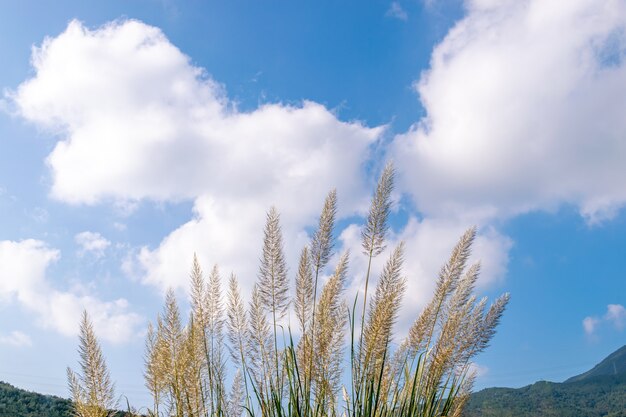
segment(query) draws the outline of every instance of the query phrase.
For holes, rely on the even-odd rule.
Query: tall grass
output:
[[[373,195],[368,217],[362,232],[362,249],[368,265],[361,299],[345,300],[344,294],[349,274],[349,253],[341,254],[332,274],[321,286],[323,272],[334,255],[334,229],[337,199],[335,190],[329,193],[309,245],[302,250],[296,274],[294,296],[291,300],[278,211],[273,208],[267,214],[258,279],[247,307],[241,295],[237,279],[233,274],[224,293],[219,270],[215,266],[206,279],[195,256],[191,271],[191,314],[184,326],[174,292],[167,292],[163,311],[148,329],[145,353],[145,381],[154,401],[147,414],[155,416],[198,417],[218,416],[307,417],[460,416],[473,384],[472,358],[488,346],[509,299],[508,294],[501,295],[489,308],[485,298],[479,300],[473,293],[480,269],[479,264],[467,265],[476,230],[472,227],[462,236],[439,273],[433,297],[412,325],[406,337],[394,348],[392,342],[399,309],[407,285],[402,271],[405,249],[402,243],[392,250],[377,281],[376,289],[369,289],[373,259],[384,253],[394,178],[393,168],[389,164],[384,170]],[[86,416],[80,404],[88,402],[74,379],[70,379],[77,415]],[[291,307],[297,319],[297,336],[280,324]]]

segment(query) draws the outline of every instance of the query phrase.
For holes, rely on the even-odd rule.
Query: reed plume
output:
[[[85,309],[82,314],[79,332],[79,365],[82,373],[76,373],[68,367],[67,371],[69,388],[72,395],[74,415],[78,417],[106,417],[112,414],[111,409],[115,407],[116,403],[114,399],[114,386],[111,380],[108,369],[91,321]]]
[[[313,274],[308,247],[305,246],[302,250],[299,263],[298,271],[296,277],[296,294],[294,302],[295,311],[300,325],[301,334],[304,335],[310,323],[314,299],[314,289]]]
[[[381,272],[374,295],[368,299],[368,288],[373,259],[385,251],[394,179],[393,165],[387,164],[378,181],[361,235],[361,244],[368,266],[364,281],[362,309],[357,308],[358,299],[347,305],[344,295],[348,274],[348,252],[340,256],[331,277],[324,276],[324,271],[333,257],[337,195],[334,189],[326,197],[317,227],[308,246],[302,249],[296,274],[293,304],[300,331],[295,340],[290,330],[279,340],[279,323],[287,314],[291,305],[279,212],[272,207],[267,214],[258,275],[248,304],[244,301],[235,274],[230,275],[225,302],[222,298],[220,273],[216,265],[206,279],[195,254],[190,275],[190,310],[188,322],[184,327],[173,289],[166,292],[165,305],[154,326],[148,325],[144,357],[146,386],[154,398],[150,416],[203,417],[240,417],[244,412],[252,417],[335,417],[340,414],[350,417],[424,417],[461,416],[475,377],[472,368],[472,358],[487,347],[509,301],[509,294],[504,294],[488,307],[486,298],[478,299],[474,293],[480,270],[480,264],[467,265],[476,231],[474,227],[464,233],[438,275],[434,294],[397,348],[392,344],[396,321],[407,282],[402,272],[405,248],[402,242],[392,251]],[[68,380],[77,416],[104,417],[113,396],[112,385],[90,323],[85,313],[81,327],[81,375],[68,371]],[[352,371],[350,389],[342,389],[342,368],[349,365]],[[350,364],[345,364],[346,335],[350,337]],[[227,390],[226,381],[230,378],[233,384]]]
[[[270,374],[268,370],[270,366],[269,356],[274,350],[271,334],[270,324],[268,323],[259,288],[256,284],[253,289],[249,309],[249,321],[247,354],[249,366],[249,371],[259,392],[260,399],[265,400],[268,392]]]
[[[340,385],[345,328],[347,323],[347,307],[341,297],[345,286],[349,256],[347,251],[341,257],[334,273],[322,289],[317,307],[318,313],[318,320],[313,328],[314,336],[314,354],[313,358],[314,366],[310,371],[315,382],[317,402],[327,407],[336,402],[336,397]]]
[[[363,251],[365,255],[375,257],[384,251],[385,247],[385,237],[389,226],[388,221],[391,205],[391,194],[394,188],[394,181],[395,175],[393,165],[390,161],[385,167],[377,184],[371,203],[368,215],[367,220],[361,234]]]
[[[153,399],[153,409],[156,415],[159,415],[159,410],[162,400],[162,396],[166,388],[167,369],[163,367],[163,361],[162,357],[163,351],[163,341],[160,334],[156,332],[151,322],[148,326],[144,354],[144,365],[145,369],[144,374],[145,386],[149,391]]]
[[[386,263],[380,278],[369,310],[368,319],[365,326],[362,351],[360,355],[363,359],[361,366],[361,375],[369,373],[371,377],[380,373],[383,359],[388,350],[392,337],[392,332],[406,287],[406,279],[401,275],[404,253],[404,244],[400,243],[395,249]]]

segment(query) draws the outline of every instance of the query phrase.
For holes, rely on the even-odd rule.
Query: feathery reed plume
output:
[[[304,335],[311,319],[312,306],[314,301],[313,274],[310,261],[309,249],[305,246],[301,253],[298,270],[296,278],[296,296],[294,302],[294,306],[296,311],[296,315],[299,321],[302,335]]]
[[[254,284],[251,301],[249,307],[249,321],[247,354],[250,373],[259,392],[261,399],[264,399],[267,394],[269,373],[269,365],[268,356],[273,350],[270,326],[267,320],[258,285]]]
[[[79,362],[81,373],[77,374],[67,367],[69,389],[72,395],[74,414],[78,417],[106,417],[110,415],[110,409],[114,408],[116,404],[114,398],[114,386],[112,382],[99,344],[94,331],[93,326],[85,309],[81,319],[79,335]]]
[[[243,409],[243,404],[244,394],[242,373],[240,369],[238,369],[234,376],[229,397],[228,406],[226,414],[227,417],[241,417]]]
[[[491,306],[484,319],[481,328],[480,337],[476,347],[476,352],[481,352],[489,346],[489,343],[495,334],[496,329],[507,306],[510,299],[510,293],[505,293],[496,299],[496,301]]]
[[[414,356],[425,347],[430,345],[440,313],[445,301],[455,289],[460,276],[462,273],[470,253],[471,246],[475,238],[476,232],[476,228],[470,228],[463,235],[453,250],[448,262],[441,269],[436,285],[435,293],[433,297],[419,317],[410,328],[408,337],[406,341],[406,347],[410,356]]]
[[[388,218],[391,206],[391,194],[394,188],[394,170],[393,165],[390,161],[385,167],[378,182],[375,192],[372,199],[367,221],[362,231],[361,237],[364,254],[368,256],[378,256],[385,248],[385,236],[388,229]]]
[[[270,308],[275,320],[279,319],[285,316],[289,305],[287,270],[283,252],[282,235],[280,224],[280,217],[276,208],[272,207],[267,215],[264,237],[261,264],[259,270],[259,290],[264,304]]]
[[[391,204],[391,193],[394,187],[394,179],[395,175],[392,162],[388,162],[385,167],[379,179],[376,189],[372,198],[367,220],[361,234],[363,252],[368,258],[368,265],[365,279],[363,303],[361,318],[361,328],[358,342],[358,346],[362,347],[363,343],[365,320],[367,305],[369,281],[371,270],[372,259],[380,254],[385,248],[385,239],[388,228],[388,220]],[[358,357],[352,364],[353,379],[359,379],[364,375],[361,373],[363,360],[362,356],[363,350],[359,348]],[[356,397],[360,396],[360,383],[352,388],[356,391]]]
[[[206,311],[206,322],[204,334],[205,341],[205,353],[208,369],[209,400],[211,404],[211,415],[226,408],[226,392],[224,391],[225,371],[224,344],[223,328],[224,324],[221,288],[221,278],[216,264],[209,275],[205,299]]]
[[[314,277],[313,286],[313,296],[311,320],[311,327],[315,329],[315,325],[317,302],[317,294],[319,274],[329,261],[334,245],[333,233],[337,208],[337,197],[336,190],[332,189],[326,197],[324,204],[319,220],[318,227],[313,236],[309,250]],[[305,368],[305,375],[309,377],[305,379],[306,402],[311,394],[311,376],[313,353],[315,330],[309,335],[304,334],[304,343],[309,345],[310,351],[301,356],[308,357],[308,363]]]
[[[159,416],[159,407],[162,401],[162,395],[166,387],[166,377],[167,369],[163,369],[162,352],[163,351],[162,342],[159,333],[156,332],[152,323],[148,323],[144,355],[144,359],[145,369],[144,373],[145,385],[149,391],[153,399],[153,409],[155,415]]]
[[[272,316],[274,343],[274,365],[276,372],[276,383],[278,383],[279,375],[278,342],[277,344],[277,321],[286,315],[289,305],[289,290],[287,274],[287,269],[284,257],[279,214],[275,207],[272,207],[267,215],[264,233],[263,247],[259,275],[258,285],[262,303],[266,306],[268,306]]]
[[[196,254],[194,252],[192,268],[190,276],[190,299],[191,307],[195,320],[201,329],[203,328],[206,322],[205,300],[206,296],[206,284],[201,267]]]
[[[184,415],[184,402],[183,373],[182,364],[183,354],[182,350],[184,337],[179,308],[173,289],[170,288],[166,293],[164,310],[158,331],[163,341],[163,361],[162,366],[169,371],[167,375],[167,395],[168,413],[173,414],[178,417]]]
[[[240,293],[239,286],[235,275],[231,274],[229,281],[227,317],[228,317],[227,326],[228,336],[230,344],[230,350],[232,359],[235,365],[239,366],[244,365],[245,359],[245,348],[247,344],[246,338],[247,320],[244,303]]]
[[[250,408],[249,400],[248,381],[247,377],[248,371],[246,364],[246,350],[248,345],[247,332],[248,326],[244,303],[240,293],[239,286],[235,275],[231,274],[229,281],[227,315],[228,319],[227,324],[227,331],[230,344],[230,348],[231,357],[235,366],[240,367],[235,378],[239,375],[239,380],[235,379],[233,383],[233,390],[237,380],[240,385],[242,378],[245,389],[246,406]],[[241,415],[241,403],[235,403],[237,408],[233,408],[233,398],[231,393],[231,404],[229,407],[231,415],[234,411],[237,417]]]
[[[184,330],[183,342],[179,361],[183,378],[183,399],[188,416],[201,416],[206,414],[204,407],[205,403],[205,388],[203,384],[203,379],[207,370],[207,366],[203,346],[204,338],[201,320],[196,320],[192,311],[188,324]]]
[[[337,197],[336,190],[334,189],[329,192],[326,198],[319,220],[318,228],[313,236],[310,247],[311,262],[316,274],[324,268],[328,262],[332,254],[332,250],[334,246],[333,233],[337,208]]]
[[[209,373],[209,365],[207,361],[207,354],[208,348],[206,335],[209,316],[208,310],[212,305],[206,305],[208,288],[197,256],[194,252],[192,268],[190,275],[190,288],[189,293],[190,297],[191,311],[189,322],[185,331],[184,343],[185,347],[185,358],[184,362],[185,368],[185,396],[188,409],[198,415],[206,415],[205,405],[208,387],[204,384],[204,377]]]
[[[362,349],[363,349],[361,369],[362,374],[369,373],[371,377],[379,374],[382,360],[389,348],[392,336],[392,330],[397,318],[399,308],[406,286],[406,279],[401,274],[404,252],[404,244],[400,243],[395,249],[386,263],[377,286],[375,294],[369,309],[368,320],[365,326],[364,336]]]
[[[346,313],[347,307],[342,301],[341,296],[344,290],[348,265],[349,253],[345,252],[341,257],[333,275],[323,287],[318,304],[318,320],[314,328],[314,368],[310,371],[314,377],[316,392],[316,402],[327,407],[336,402],[336,396],[340,388],[344,334],[347,321]]]

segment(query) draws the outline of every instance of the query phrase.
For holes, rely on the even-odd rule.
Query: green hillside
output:
[[[590,370],[582,374],[572,377],[565,381],[567,383],[581,381],[599,376],[613,375],[617,375],[626,373],[626,345],[614,352]]]
[[[71,401],[60,397],[45,395],[24,390],[0,381],[0,417],[73,417],[71,410]],[[113,417],[126,417],[127,413],[118,411]]]
[[[590,417],[626,417],[626,345],[610,355],[592,369],[580,375],[573,377],[562,383],[556,383],[541,381],[528,386],[517,389],[505,388],[491,388],[480,391],[473,394],[465,411],[465,417],[535,417],[539,416],[550,417],[577,417],[581,416]]]
[[[23,390],[6,383],[0,381],[0,417],[67,417],[71,416],[70,408],[72,403],[69,400],[53,396],[47,396]]]

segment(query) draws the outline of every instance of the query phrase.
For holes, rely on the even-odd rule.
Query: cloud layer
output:
[[[549,2],[538,0],[510,1],[473,0],[466,2],[467,15],[453,27],[445,38],[433,51],[430,67],[415,85],[427,115],[407,133],[399,136],[393,145],[393,154],[399,165],[404,187],[412,193],[420,211],[430,215],[469,216],[478,220],[512,216],[534,210],[552,210],[564,204],[574,204],[591,224],[611,217],[626,203],[626,171],[622,168],[626,155],[626,120],[623,116],[626,99],[626,5],[620,1],[573,0],[565,2]]]
[[[34,77],[21,84],[11,96],[17,112],[24,118],[55,133],[60,139],[47,159],[52,175],[52,197],[71,204],[96,204],[109,201],[124,205],[140,199],[176,201],[183,199],[194,201],[192,218],[166,236],[157,246],[138,247],[127,259],[123,267],[131,276],[160,289],[186,286],[194,251],[206,269],[218,262],[225,277],[234,271],[248,290],[256,278],[265,212],[274,204],[281,211],[286,250],[293,274],[301,247],[308,241],[307,228],[314,225],[327,191],[336,187],[339,197],[339,216],[344,218],[365,213],[381,154],[380,139],[385,127],[368,127],[359,122],[343,122],[322,105],[308,101],[298,105],[268,104],[249,112],[241,112],[229,101],[223,88],[166,39],[161,30],[133,20],[115,22],[91,31],[75,20],[58,36],[33,49]],[[410,218],[404,230],[391,237],[390,248],[401,239],[407,242],[408,309],[403,314],[407,322],[413,319],[423,302],[430,296],[435,276],[455,242],[468,225],[467,221],[448,217]],[[476,253],[484,258],[484,283],[493,282],[505,273],[511,240],[485,226],[477,242]],[[344,248],[353,248],[353,289],[361,284],[363,272],[359,254],[358,223],[347,225],[340,240]],[[81,235],[79,243],[90,243],[95,236]]]
[[[77,334],[82,309],[88,309],[100,337],[114,343],[129,341],[136,333],[136,326],[142,321],[139,316],[129,311],[127,301],[123,299],[107,302],[101,300],[91,295],[57,290],[46,276],[48,267],[59,259],[60,251],[48,247],[43,241],[30,239],[21,241],[0,241],[0,302],[7,305],[16,302],[26,310],[36,315],[38,323],[45,328],[50,328],[65,335],[72,336]],[[13,334],[2,338],[3,343],[24,343],[28,340]]]

